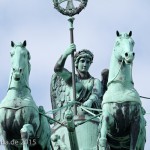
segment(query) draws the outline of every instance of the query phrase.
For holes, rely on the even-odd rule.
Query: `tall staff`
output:
[[[72,67],[72,79],[73,93],[73,98],[75,102],[76,100],[76,88],[75,83],[76,85],[75,80],[75,70],[74,55],[74,51],[71,55]],[[68,20],[70,23],[70,43],[74,43],[74,39],[73,30],[74,30],[73,25],[74,18],[72,17],[71,16]],[[74,113],[77,114],[77,109],[75,104],[74,107]]]
[[[54,6],[58,11],[64,15],[66,15],[70,17],[68,20],[70,24],[70,43],[74,43],[74,39],[73,30],[74,30],[73,26],[74,18],[71,16],[73,16],[80,13],[82,10],[82,9],[86,7],[87,3],[88,0],[75,0],[80,2],[80,6],[75,8],[73,4],[73,0],[53,0],[54,4]],[[68,109],[66,112],[65,117],[67,121],[67,126],[71,150],[79,150],[78,143],[75,130],[75,126],[73,116],[71,109]],[[74,54],[74,50],[72,54],[71,53],[72,69],[72,79],[73,95],[73,100],[76,101],[76,90],[75,75],[75,71]],[[67,5],[66,8],[61,7],[60,4],[66,1],[67,1]],[[77,109],[75,104],[74,106],[74,111],[76,115],[77,113]]]
[[[81,2],[80,3],[78,7],[74,7],[73,0],[53,0],[54,6],[61,14],[71,17],[68,20],[70,24],[70,43],[74,43],[74,39],[73,30],[74,30],[73,26],[74,18],[71,16],[73,16],[80,13],[83,9],[84,8],[86,7],[88,0],[75,0],[77,1]],[[72,66],[72,79],[73,95],[73,100],[76,101],[76,92],[75,77],[75,71],[74,56],[74,51],[71,56]],[[67,5],[66,8],[61,7],[61,3],[65,2],[66,1],[67,1]],[[77,109],[75,104],[74,106],[74,111],[76,115],[77,113]]]

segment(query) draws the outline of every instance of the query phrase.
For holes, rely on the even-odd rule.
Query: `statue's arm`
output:
[[[91,95],[90,95],[89,99],[92,100],[92,103],[100,100],[100,99],[102,95],[102,87],[101,83],[99,79],[94,79],[94,83]]]
[[[67,57],[75,50],[75,45],[73,44],[71,44],[69,48],[68,47],[62,56],[61,54],[61,56],[57,62],[54,68],[54,72],[59,76],[63,78],[64,81],[71,85],[72,80],[71,82],[72,75],[71,72],[70,72],[66,69],[64,67]]]
[[[54,72],[59,76],[62,78],[63,78],[64,81],[68,83],[69,82],[71,82],[71,75],[72,77],[71,73],[72,72],[70,72],[66,69],[64,68],[65,62],[67,57],[65,57],[62,55],[57,62],[54,68]]]

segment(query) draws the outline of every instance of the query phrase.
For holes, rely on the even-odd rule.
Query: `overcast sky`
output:
[[[53,73],[53,69],[56,62],[60,56],[68,46],[70,42],[68,24],[67,17],[62,15],[53,8],[52,0],[0,0],[0,97],[1,101],[6,95],[10,68],[10,41],[19,42],[27,41],[27,48],[30,52],[31,56],[31,62],[30,87],[32,91],[32,95],[38,106],[42,104],[47,111],[51,109],[50,94],[49,90],[51,77]],[[101,70],[109,67],[110,58],[116,36],[116,30],[123,32],[127,32],[132,31],[135,44],[134,50],[135,52],[135,58],[133,68],[133,78],[136,88],[140,95],[150,97],[150,65],[150,23],[149,19],[150,15],[150,1],[148,0],[89,0],[87,7],[80,14],[75,16],[74,27],[74,38],[77,50],[84,48],[91,50],[94,54],[94,60],[90,70],[91,75],[100,79],[101,79]],[[145,117],[147,121],[147,141],[145,150],[149,150],[150,140],[150,115],[146,114]],[[150,112],[150,100],[142,99],[143,105],[147,112]],[[71,67],[69,58],[65,67],[70,69]]]

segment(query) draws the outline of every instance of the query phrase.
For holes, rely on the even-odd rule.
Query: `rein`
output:
[[[142,98],[146,99],[150,99],[150,97],[140,96]]]
[[[10,87],[12,81],[12,77],[14,72],[12,70],[12,72],[11,76],[10,81],[7,92],[10,90],[14,90],[18,91],[18,88],[14,87]],[[22,74],[23,78],[25,82],[25,85],[23,87],[27,88],[31,93],[31,90],[27,84],[27,82],[24,76],[24,74]],[[24,70],[26,67],[25,65]]]
[[[112,80],[108,83],[107,82],[107,87],[116,79],[119,74],[121,70],[121,68],[123,64],[124,59],[122,59],[119,70],[118,71],[118,72]],[[149,99],[150,99],[150,97],[140,96],[140,98]],[[132,80],[132,84],[135,84],[133,82]],[[132,74],[131,77],[132,79]]]
[[[123,59],[122,59],[119,70],[118,71],[118,72],[112,80],[108,83],[107,82],[107,87],[116,79],[119,74],[121,70],[121,68],[123,64]]]

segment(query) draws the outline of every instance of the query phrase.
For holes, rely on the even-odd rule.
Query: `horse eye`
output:
[[[134,46],[135,43],[134,42],[130,43]]]
[[[14,54],[14,52],[10,52],[11,58]]]
[[[116,43],[116,46],[119,46],[120,44],[120,42],[118,40]]]

